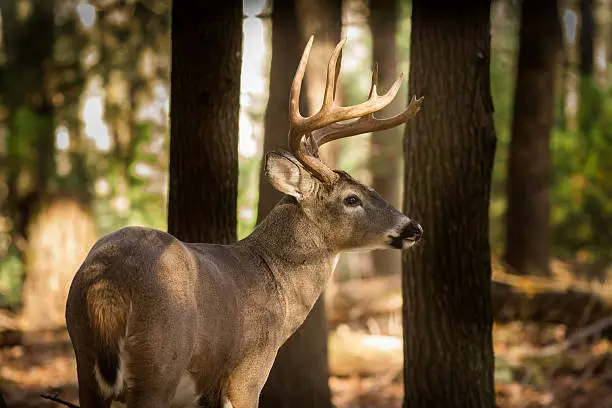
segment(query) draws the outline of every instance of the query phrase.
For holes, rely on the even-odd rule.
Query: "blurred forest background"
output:
[[[11,406],[43,406],[36,393],[56,390],[68,399],[75,398],[75,365],[63,330],[65,297],[74,273],[97,237],[127,225],[144,225],[167,230],[170,73],[170,2],[166,0],[1,0],[0,87],[0,389]],[[490,240],[494,270],[493,302],[496,390],[499,406],[612,407],[612,356],[606,334],[612,326],[612,290],[609,282],[612,265],[612,72],[607,65],[612,56],[612,0],[558,0],[559,36],[537,21],[538,14],[522,17],[527,41],[520,43],[521,1],[494,1],[491,10],[491,83],[497,139],[490,207]],[[343,254],[326,297],[330,383],[335,406],[402,406],[401,255],[395,251]],[[411,1],[389,0],[369,4],[367,0],[319,1],[295,0],[300,13],[284,8],[282,21],[300,28],[287,48],[300,53],[308,34],[317,32],[312,61],[325,61],[340,36],[349,37],[344,50],[340,93],[345,105],[360,103],[367,95],[373,58],[380,63],[383,90],[399,72],[409,73]],[[267,2],[245,0],[239,126],[238,239],[247,235],[257,223],[260,188],[260,164],[264,152],[265,116],[272,82],[272,10]],[[374,138],[366,135],[322,147],[326,161],[374,187],[388,200],[401,208],[403,181],[402,128]],[[546,61],[524,75],[539,75],[539,87],[520,91],[518,52],[537,54]],[[405,81],[393,110],[407,104],[408,91]],[[286,117],[278,115],[267,123],[286,129]],[[308,85],[315,90],[322,80],[312,73]],[[292,76],[296,65],[288,62],[282,69]],[[317,107],[321,100],[308,100],[309,106]],[[535,99],[542,109],[530,109]]]

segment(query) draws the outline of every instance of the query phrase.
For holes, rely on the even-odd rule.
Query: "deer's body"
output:
[[[77,353],[79,370],[94,375],[95,383],[79,385],[91,387],[92,399],[98,398],[99,388],[109,396],[125,401],[127,388],[153,389],[166,389],[167,397],[179,403],[192,402],[202,395],[218,401],[204,401],[214,407],[227,399],[233,402],[242,396],[254,394],[258,397],[279,348],[304,320],[331,276],[335,254],[325,249],[325,245],[303,232],[317,228],[303,214],[295,201],[288,197],[278,205],[251,236],[232,245],[195,244],[185,243],[162,231],[140,227],[128,227],[105,236],[96,243],[76,276],[68,300],[68,308],[85,312],[66,316],[73,344],[84,346]],[[116,362],[98,362],[99,348],[116,346]],[[102,336],[109,336],[114,344],[91,347]],[[152,350],[142,350],[142,344],[149,342],[156,344]],[[132,406],[146,406],[143,400]],[[274,229],[275,235],[269,235],[267,229]],[[312,284],[303,286],[305,277]]]
[[[332,170],[318,159],[318,146],[328,141],[403,123],[418,111],[420,101],[413,101],[404,113],[385,120],[377,120],[370,114],[390,102],[399,87],[397,82],[385,96],[377,96],[375,76],[369,101],[351,108],[334,107],[332,96],[336,81],[328,81],[323,110],[309,119],[293,112],[290,140],[293,152],[269,152],[265,161],[266,178],[285,196],[249,237],[231,245],[184,243],[167,233],[149,228],[135,227],[124,228],[101,238],[94,246],[74,278],[67,301],[66,316],[68,329],[77,360],[81,408],[108,408],[113,400],[125,401],[128,408],[209,407],[257,408],[261,391],[279,348],[302,323],[327,284],[337,257],[342,251],[382,248],[408,248],[421,237],[421,227],[388,203],[373,190],[344,172]],[[291,106],[296,108],[301,80],[312,38],[298,69],[292,90]],[[328,73],[338,75],[337,64],[342,42],[332,56]],[[337,124],[339,120],[359,118],[351,124]]]

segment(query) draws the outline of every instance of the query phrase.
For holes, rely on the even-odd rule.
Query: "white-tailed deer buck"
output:
[[[300,116],[298,103],[301,85],[313,40],[312,36],[305,49],[294,78],[290,96],[290,152],[269,152],[265,159],[265,174],[271,184],[286,195],[248,237],[232,245],[181,242],[167,232],[141,227],[127,227],[102,237],[93,247],[73,280],[67,302],[66,317],[69,333],[76,355],[81,408],[108,408],[113,400],[123,401],[129,408],[204,407],[255,408],[279,348],[303,322],[331,276],[335,259],[342,251],[381,248],[408,248],[421,238],[422,227],[388,203],[371,188],[359,182],[343,171],[332,170],[319,159],[318,147],[332,140],[396,126],[406,122],[418,112],[422,99],[413,98],[405,111],[391,118],[377,120],[372,114],[390,103],[400,88],[401,76],[383,97],[377,94],[377,70],[375,66],[369,100],[352,107],[337,106],[334,100],[344,39],[338,44],[329,61],[323,106],[319,112],[308,118]]]

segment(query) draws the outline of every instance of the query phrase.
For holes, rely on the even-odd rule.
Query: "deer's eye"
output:
[[[353,194],[352,194],[348,196],[343,200],[344,205],[350,207],[355,207],[361,205],[361,201],[359,197]]]

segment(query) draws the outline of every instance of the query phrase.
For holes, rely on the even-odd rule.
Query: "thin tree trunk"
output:
[[[238,161],[238,127],[242,42],[242,26],[243,6],[241,0],[227,0],[220,6],[213,2],[174,0],[172,10],[171,131],[170,156],[168,225],[169,232],[186,241],[229,243],[236,241]]]
[[[594,69],[595,35],[596,26],[595,17],[595,0],[579,0],[579,7],[580,18],[579,33],[579,91],[580,95],[579,108],[579,128],[587,142],[590,138],[594,123],[596,122],[601,110],[600,91],[595,81]]]
[[[580,73],[582,77],[592,77],[594,73],[594,54],[595,22],[595,0],[579,0],[581,22],[580,23],[579,39],[580,55]]]
[[[302,325],[279,350],[267,382],[262,390],[260,405],[264,408],[289,408],[312,407],[331,408],[331,394],[328,383],[327,336],[327,323],[322,295]],[[264,152],[286,146],[288,130],[288,99],[292,79],[298,64],[304,42],[298,28],[297,19],[296,0],[276,1],[274,5],[272,16],[272,54],[270,82],[270,96],[266,113],[266,134],[264,144]],[[319,59],[327,61],[331,53],[324,55],[324,46],[333,40],[326,40],[325,34],[329,35],[327,28],[316,32],[314,45],[309,61],[310,72],[320,69],[326,70]],[[270,194],[271,187],[267,185],[267,181],[260,182],[260,197],[258,221],[261,221],[276,202],[280,194]],[[317,91],[323,94],[320,81],[321,77],[307,72],[303,88],[308,96]],[[312,98],[303,98],[309,101],[308,115],[321,107],[313,107]],[[319,21],[328,21],[329,15],[325,14]],[[322,6],[316,2],[308,6]]]
[[[264,120],[264,138],[263,151],[265,155],[269,151],[288,148],[289,116],[289,95],[294,73],[297,68],[301,55],[302,48],[305,43],[299,33],[295,0],[275,1],[272,13],[272,52],[270,70],[269,95]],[[261,222],[281,198],[282,194],[272,187],[263,173],[264,168],[262,164],[259,185],[259,194],[257,223]],[[300,95],[301,102],[303,102],[308,91],[307,87],[303,86]]]
[[[549,266],[550,231],[549,227],[550,137],[554,120],[556,71],[561,48],[561,31],[556,0],[528,0],[523,2],[520,35],[518,66],[511,140],[509,150],[508,175],[507,184],[508,206],[506,217],[506,245],[505,260],[517,273],[546,275],[550,273]]]
[[[405,359],[404,374],[406,408],[436,407],[459,408],[494,407],[491,287],[491,268],[489,238],[489,198],[496,139],[492,115],[493,110],[490,87],[490,0],[483,0],[467,3],[450,0],[413,0],[409,87],[411,95],[425,96],[424,108],[407,129],[405,142],[404,212],[419,221],[424,229],[424,242],[405,252],[403,278]]]
[[[370,25],[373,43],[373,61],[379,65],[379,86],[382,93],[398,78],[397,66],[398,62],[396,45],[397,23],[399,16],[399,0],[370,0]],[[399,183],[402,157],[402,127],[397,127],[384,131],[375,132],[371,138],[371,151],[370,166],[372,173],[372,187],[388,201],[399,207],[401,203]],[[372,252],[375,274],[387,275],[399,272],[401,267],[401,254],[397,251],[381,250]],[[379,116],[390,116],[399,112],[403,103],[402,98],[396,98]]]

